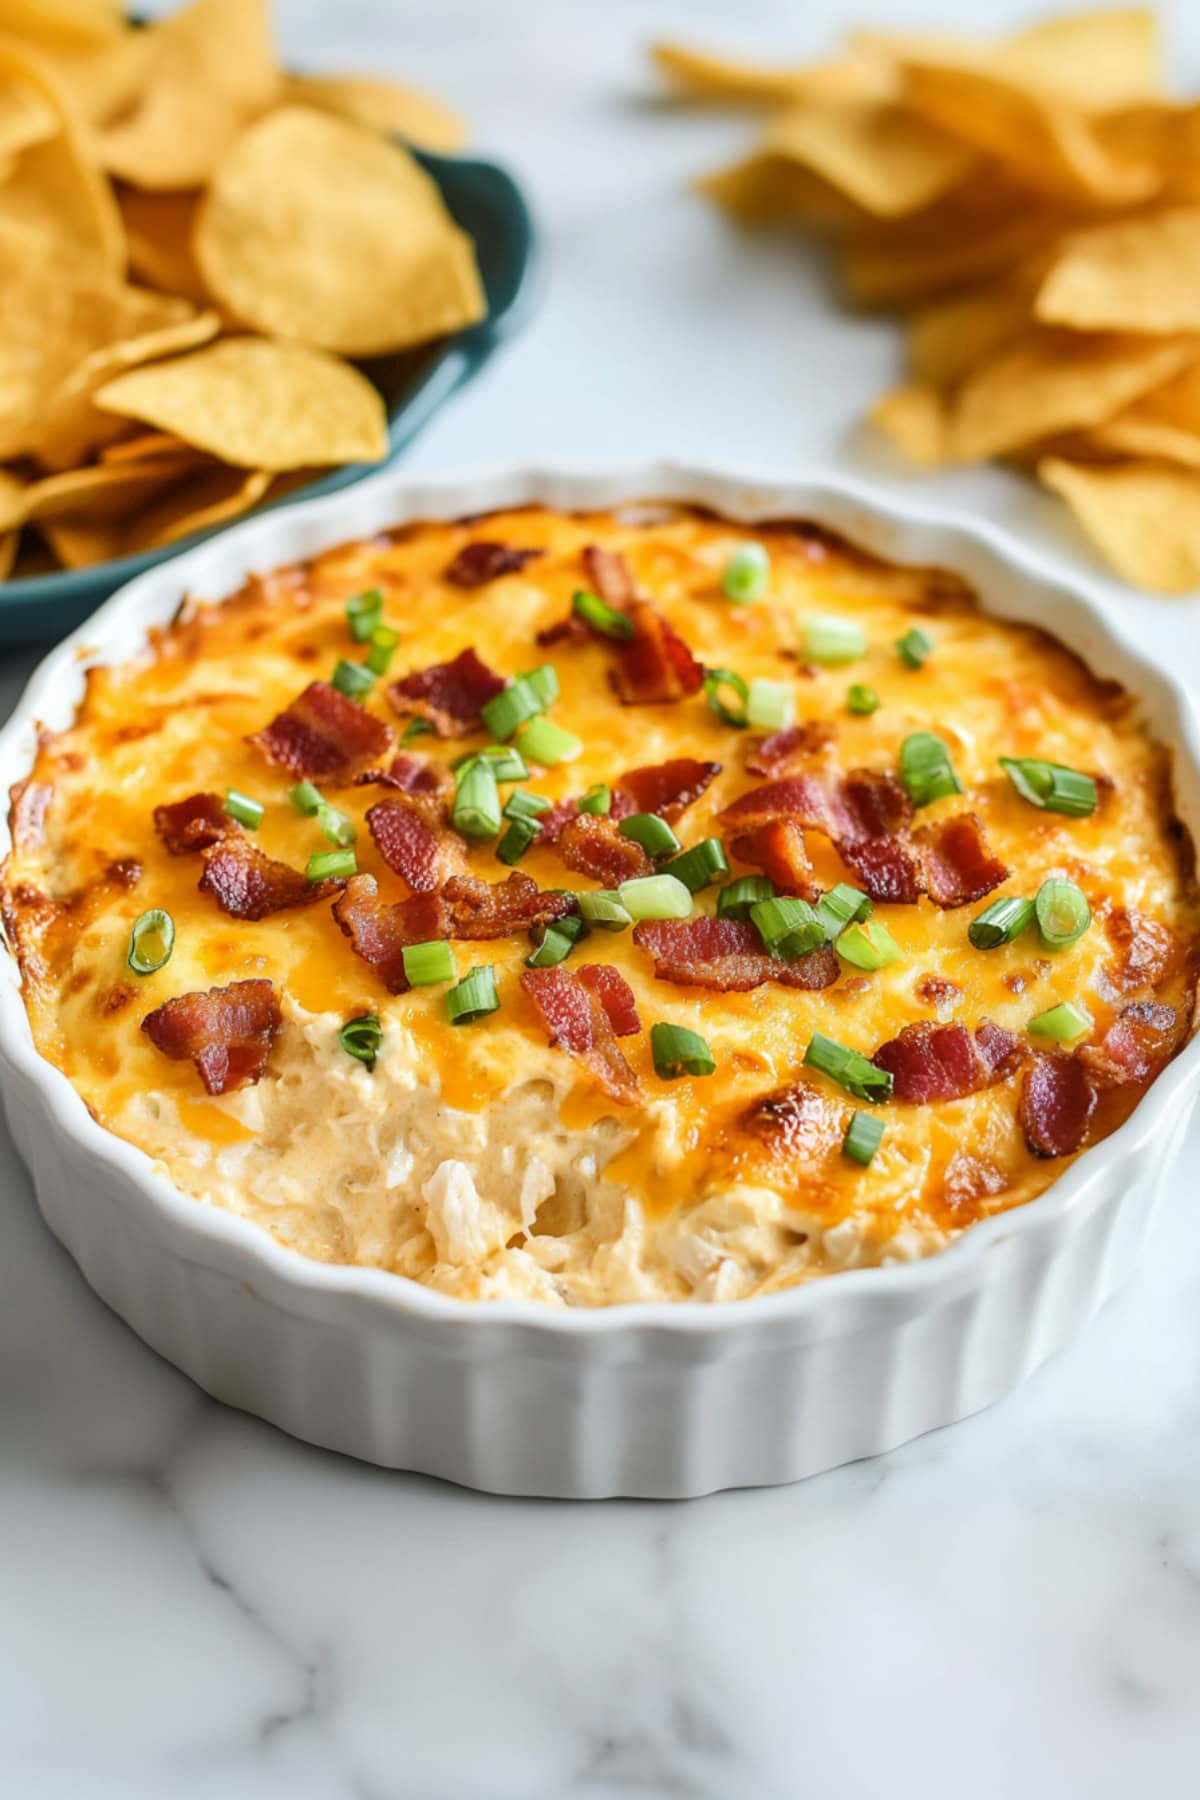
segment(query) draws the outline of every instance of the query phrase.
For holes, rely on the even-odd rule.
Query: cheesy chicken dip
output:
[[[1039,630],[988,619],[952,576],[880,564],[812,526],[783,521],[748,530],[691,509],[571,516],[535,509],[398,529],[252,580],[222,605],[195,599],[126,666],[92,668],[74,724],[42,739],[31,776],[15,792],[2,902],[37,1046],[72,1081],[98,1122],[144,1150],[184,1192],[242,1215],[306,1257],[381,1267],[461,1298],[530,1297],[554,1306],[757,1296],[832,1271],[926,1256],[981,1219],[1033,1199],[1079,1151],[1115,1129],[1191,1031],[1199,921],[1188,842],[1172,811],[1168,754],[1142,728],[1131,700]]]

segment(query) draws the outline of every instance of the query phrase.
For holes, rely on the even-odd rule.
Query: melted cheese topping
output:
[[[414,526],[255,581],[225,604],[196,602],[133,663],[92,670],[75,725],[43,743],[16,817],[3,897],[38,1048],[68,1075],[100,1122],[150,1152],[184,1190],[240,1211],[307,1255],[384,1266],[463,1296],[529,1294],[557,1305],[655,1298],[738,1298],[844,1267],[928,1253],[983,1215],[1030,1200],[1065,1166],[1030,1155],[1016,1119],[1019,1077],[949,1104],[882,1107],[888,1131],[868,1170],[839,1153],[854,1102],[809,1069],[802,1077],[827,1096],[826,1126],[783,1148],[743,1128],[747,1108],[795,1080],[815,1029],[867,1054],[917,1019],[993,1020],[1016,1033],[1059,1000],[1082,999],[1102,1036],[1121,1002],[1150,995],[1186,1007],[1198,914],[1169,800],[1167,757],[1137,723],[1131,703],[1040,632],[986,618],[952,577],[886,566],[804,527],[742,528],[682,510],[639,523],[532,509],[470,523]],[[468,644],[506,676],[542,660],[535,634],[567,613],[588,543],[616,550],[702,662],[794,684],[798,716],[835,722],[838,765],[893,770],[905,735],[930,727],[945,736],[966,793],[925,809],[922,824],[970,806],[1013,875],[996,893],[1032,893],[1052,873],[1082,885],[1097,917],[1080,942],[1055,954],[1030,930],[1013,945],[981,954],[966,939],[975,906],[942,912],[930,903],[878,908],[904,959],[875,975],[846,968],[833,988],[811,994],[770,984],[735,995],[661,983],[630,935],[594,934],[572,960],[611,960],[633,986],[644,1026],[664,1018],[702,1033],[718,1061],[714,1077],[664,1082],[654,1072],[647,1033],[621,1042],[647,1097],[636,1109],[613,1107],[574,1058],[552,1046],[518,982],[528,940],[454,945],[458,969],[493,963],[503,1007],[471,1027],[450,1028],[440,988],[390,998],[321,904],[245,924],[198,892],[199,857],[169,855],[152,829],[153,807],[204,790],[242,789],[266,804],[254,844],[297,868],[326,843],[286,800],[289,779],[245,741],[342,656],[359,656],[344,619],[346,597],[377,585],[400,641],[391,676],[452,658]],[[700,696],[674,705],[620,707],[608,686],[609,650],[586,640],[550,650],[562,689],[552,717],[584,739],[584,756],[524,784],[554,798],[682,754],[720,761],[723,772],[677,828],[686,845],[715,832],[714,815],[755,781],[744,769],[745,736],[719,721]],[[138,1028],[146,1014],[172,996],[264,975],[283,997],[284,1023],[262,1084],[210,1100],[189,1062],[168,1062]],[[997,756],[1038,756],[1107,776],[1101,808],[1084,820],[1034,810],[1012,791]],[[1167,927],[1177,948],[1141,987],[1114,987],[1114,921],[1126,909]],[[480,535],[545,552],[520,574],[465,593],[441,579],[454,552]],[[862,624],[872,649],[850,668],[806,668],[796,655],[805,616],[836,612]],[[771,551],[770,595],[748,608],[728,604],[719,587],[725,559],[751,536]],[[161,972],[139,979],[125,965],[131,924],[153,906],[176,920],[176,951]],[[347,787],[334,796],[359,825],[358,860],[389,898],[403,895],[361,821],[380,790]],[[380,1014],[386,1039],[374,1074],[350,1060],[336,1042],[339,1025],[363,1010]],[[589,885],[536,844],[520,865],[544,887]],[[937,640],[924,669],[906,669],[893,645],[916,622]],[[854,879],[818,835],[808,837],[819,880]],[[869,718],[846,711],[847,683],[872,683],[883,703]],[[1125,1089],[1098,1114],[1093,1138],[1116,1125],[1138,1094]],[[471,849],[472,872],[493,882],[507,874],[488,845]],[[417,743],[448,760],[465,744]],[[381,682],[366,704],[390,718]]]

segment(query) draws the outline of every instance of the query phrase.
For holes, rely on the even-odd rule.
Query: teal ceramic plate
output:
[[[488,304],[487,318],[459,335],[402,355],[376,360],[363,366],[384,395],[388,414],[389,462],[407,445],[443,403],[483,365],[497,345],[527,314],[533,301],[536,240],[534,225],[522,192],[504,169],[487,161],[414,152],[439,185],[450,213],[474,240]],[[0,583],[0,645],[60,638],[80,624],[104,599],[135,575],[223,528],[218,526],[163,548],[80,570],[49,573]],[[359,464],[338,468],[270,504],[283,507],[346,487],[383,466]]]

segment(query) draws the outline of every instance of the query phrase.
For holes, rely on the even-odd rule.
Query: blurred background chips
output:
[[[136,28],[113,0],[0,0],[0,579],[57,561],[71,568],[162,545],[240,513],[325,466],[382,459],[388,445],[384,402],[369,377],[344,358],[390,356],[477,322],[486,310],[472,244],[448,215],[435,184],[390,134],[439,150],[456,148],[464,136],[460,120],[431,96],[372,77],[285,75],[277,61],[267,0],[196,0],[157,23]]]
[[[701,180],[700,188],[742,223],[789,222],[822,234],[833,246],[849,301],[901,311],[907,323],[909,378],[874,407],[873,421],[911,463],[927,468],[991,457],[1009,457],[1065,500],[1102,555],[1132,584],[1165,593],[1200,587],[1200,109],[1165,92],[1157,20],[1147,9],[1067,15],[996,42],[929,34],[855,33],[840,57],[804,68],[750,65],[664,43],[654,50],[660,69],[683,99],[769,109],[765,130],[754,154]]]

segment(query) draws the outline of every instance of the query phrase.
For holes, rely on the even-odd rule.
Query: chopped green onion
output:
[[[823,928],[827,941],[833,941],[848,926],[869,918],[873,911],[873,903],[868,895],[849,884],[840,883],[821,897],[815,908],[816,915]]]
[[[479,750],[465,753],[454,761],[451,766],[459,777],[471,763],[480,760],[487,762],[497,782],[508,782],[526,779],[530,772],[522,756],[514,745],[491,745]]]
[[[387,673],[399,642],[399,633],[392,628],[380,625],[370,635],[370,646],[365,658],[365,667],[378,677]]]
[[[917,732],[905,738],[900,748],[900,778],[915,806],[922,807],[943,796],[964,792],[951,763],[948,748],[941,738],[929,732]]]
[[[590,890],[577,892],[575,897],[582,920],[589,927],[615,931],[620,931],[633,924],[633,917],[623,904],[618,891],[602,890]]]
[[[672,875],[661,874],[624,881],[619,887],[618,896],[621,904],[635,921],[648,920],[683,919],[691,915],[693,904],[692,894],[685,884]]]
[[[656,1073],[663,1079],[676,1079],[685,1075],[696,1077],[709,1076],[715,1072],[716,1062],[705,1039],[689,1029],[659,1021],[651,1027],[651,1048]]]
[[[530,682],[524,676],[518,676],[481,708],[481,716],[493,738],[501,742],[509,740],[521,724],[536,717],[544,710],[544,704]]]
[[[877,1105],[891,1097],[894,1078],[858,1052],[844,1047],[818,1031],[813,1036],[804,1057],[804,1063],[827,1075],[855,1097]]]
[[[132,926],[127,957],[128,967],[139,975],[147,975],[159,971],[171,958],[175,941],[175,926],[171,915],[163,909],[150,909],[142,914]]]
[[[338,1036],[341,1047],[349,1056],[362,1063],[370,1072],[374,1069],[383,1036],[383,1029],[377,1014],[364,1014],[347,1021],[339,1031]]]
[[[593,784],[578,801],[578,812],[599,815],[609,815],[611,808],[611,790],[606,784]]]
[[[432,940],[405,947],[402,952],[404,972],[410,986],[431,985],[455,980],[457,970],[451,945],[448,940]]]
[[[522,673],[519,679],[525,682],[542,704],[543,709],[548,708],[559,698],[560,686],[556,670],[552,664],[546,663]]]
[[[535,820],[527,818],[515,818],[509,823],[496,848],[496,857],[505,864],[512,865],[518,862],[542,831],[542,826]]]
[[[339,659],[335,667],[332,678],[332,685],[347,697],[358,702],[374,688],[375,675],[362,664],[351,662],[345,659]]]
[[[1076,942],[1087,930],[1091,922],[1091,910],[1086,896],[1077,884],[1067,879],[1051,878],[1041,885],[1034,904],[1040,933],[1045,943],[1053,948],[1064,948]]]
[[[1086,1011],[1074,1002],[1068,1001],[1059,1004],[1031,1020],[1027,1028],[1030,1032],[1056,1042],[1070,1042],[1092,1029],[1093,1021]]]
[[[348,599],[345,604],[345,614],[352,634],[356,641],[369,642],[380,623],[384,602],[382,590],[374,588],[362,592]]]
[[[535,818],[551,808],[552,803],[549,798],[518,788],[511,793],[503,809],[503,815],[509,819],[526,818]]]
[[[459,771],[452,813],[453,826],[465,836],[472,839],[486,839],[498,835],[501,825],[501,809],[495,773],[487,760],[481,757],[470,761]]]
[[[316,786],[309,781],[303,781],[291,787],[288,792],[288,797],[295,810],[305,816],[313,816],[323,801],[322,796]]]
[[[748,684],[736,672],[726,669],[714,668],[706,670],[703,680],[704,691],[710,708],[723,722],[739,729],[744,728],[748,724],[747,705],[749,694]],[[740,711],[727,705],[720,695],[723,688],[731,689],[741,703]]]
[[[638,813],[621,820],[618,825],[618,832],[638,844],[655,860],[677,854],[681,848],[679,840],[667,822],[654,813]]]
[[[427,720],[420,717],[414,717],[408,723],[401,734],[400,740],[402,744],[421,736],[433,734],[433,725]]]
[[[739,605],[753,604],[764,596],[768,587],[770,564],[768,552],[760,542],[750,542],[740,546],[727,560],[722,574],[721,585],[726,598]]]
[[[879,695],[874,688],[868,685],[855,683],[848,686],[846,701],[848,712],[857,715],[868,716],[878,709],[881,703]]]
[[[795,717],[795,693],[790,683],[756,677],[749,685],[746,710],[748,723],[752,727],[765,730],[782,730],[792,725]]]
[[[759,902],[750,909],[750,918],[758,931],[768,953],[781,959],[794,960],[825,944],[825,931],[812,906],[802,899],[786,896],[779,896]]]
[[[1038,759],[1014,759],[1001,757],[999,761],[1016,792],[1025,800],[1038,808],[1077,817],[1087,816],[1095,811],[1098,799],[1096,783],[1090,775],[1064,766]]]
[[[886,1128],[883,1120],[864,1112],[856,1111],[852,1116],[843,1141],[842,1152],[847,1158],[865,1167],[870,1164],[879,1146]]]
[[[584,746],[582,739],[544,718],[536,718],[521,731],[519,744],[522,754],[532,761],[547,768],[575,760],[582,753]]]
[[[445,1000],[450,1025],[462,1025],[498,1010],[499,1002],[492,965],[479,965],[472,969],[466,977],[446,993]]]
[[[555,966],[565,959],[584,931],[584,920],[580,917],[569,916],[555,921],[546,927],[537,948],[525,959],[527,967],[538,968]]]
[[[306,878],[311,884],[327,879],[347,879],[357,873],[356,855],[352,848],[340,848],[326,852],[318,852],[309,857],[306,867]]]
[[[922,667],[934,648],[934,640],[922,629],[913,627],[896,641],[896,648],[902,662],[909,668],[915,670]]]
[[[872,920],[865,923],[851,926],[836,940],[835,949],[840,956],[857,968],[869,971],[877,971],[903,959],[904,953],[881,921]]]
[[[596,594],[586,590],[577,590],[573,596],[572,611],[595,631],[613,640],[627,640],[633,637],[635,628],[632,620],[625,614],[610,606]]]
[[[775,885],[765,876],[741,877],[722,888],[718,896],[716,914],[717,918],[730,918],[749,921],[752,907],[775,896]]]
[[[226,815],[234,819],[250,830],[257,830],[263,819],[265,810],[264,805],[236,789],[227,790],[222,809]]]
[[[354,821],[346,814],[323,799],[318,806],[316,816],[321,829],[327,840],[340,848],[346,848],[354,843],[357,835]]]
[[[1022,934],[1034,916],[1034,902],[1024,898],[1012,896],[995,901],[973,919],[968,927],[968,939],[972,946],[981,950],[989,950],[1010,943]]]
[[[868,641],[865,631],[854,621],[834,615],[812,616],[805,621],[804,652],[809,660],[823,665],[840,665],[859,659],[868,653]]]
[[[721,839],[713,837],[702,841],[675,858],[664,871],[682,882],[694,894],[729,872],[729,865]]]

